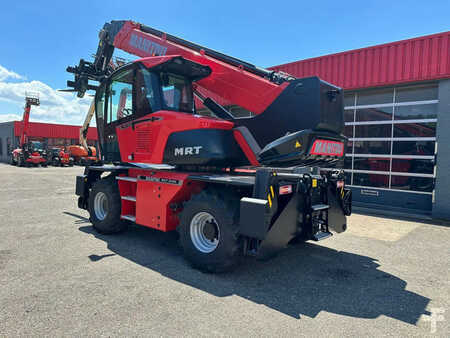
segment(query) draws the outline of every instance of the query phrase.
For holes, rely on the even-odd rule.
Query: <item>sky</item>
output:
[[[358,1],[273,1],[230,1],[203,0],[189,1],[170,0],[164,1],[99,1],[95,0],[85,1],[3,1],[0,14],[0,122],[22,119],[25,91],[39,91],[42,106],[33,107],[30,119],[34,121],[70,124],[81,124],[89,107],[90,97],[79,99],[73,94],[56,91],[66,87],[66,81],[72,78],[65,70],[67,66],[78,64],[80,58],[88,59],[96,50],[99,31],[105,22],[113,20],[133,20],[241,59],[262,67],[267,67],[318,56],[450,30],[450,1],[374,1],[370,0]],[[119,51],[116,55],[125,56]]]

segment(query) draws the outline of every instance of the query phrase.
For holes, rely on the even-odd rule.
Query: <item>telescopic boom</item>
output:
[[[68,85],[78,92],[78,96],[82,97],[86,90],[97,88],[89,84],[88,80],[102,81],[112,71],[111,60],[115,47],[132,54],[141,57],[172,55],[179,55],[190,60],[210,67],[212,71],[211,75],[197,82],[199,91],[214,94],[233,104],[241,106],[257,115],[264,111],[268,106],[294,78],[284,73],[267,70],[246,62],[155,29],[132,21],[113,21],[105,24],[99,35],[99,43],[94,62],[88,62],[81,60],[78,67],[68,67],[68,71],[75,74],[75,81],[68,81]]]

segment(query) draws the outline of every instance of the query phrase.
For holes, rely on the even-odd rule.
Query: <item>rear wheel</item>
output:
[[[210,272],[220,272],[232,270],[238,263],[242,252],[241,242],[238,236],[238,214],[239,206],[237,198],[233,200],[233,196],[210,189],[192,197],[192,199],[185,203],[180,219],[180,223],[178,230],[180,236],[180,240],[186,259],[195,267],[203,271]]]
[[[89,207],[90,219],[93,224],[93,226],[99,233],[108,234],[118,233],[124,231],[127,227],[127,223],[120,219],[121,211],[121,200],[117,184],[115,177],[111,176],[94,183],[89,196]]]

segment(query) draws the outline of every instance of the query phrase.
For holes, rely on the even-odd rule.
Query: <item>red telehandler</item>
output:
[[[267,70],[132,21],[113,21],[105,24],[99,35],[99,45],[93,62],[80,61],[78,66],[68,67],[67,71],[74,74],[74,81],[68,81],[68,86],[82,98],[86,90],[96,90],[96,95],[88,114],[96,117],[102,163],[86,167],[84,174],[77,177],[76,186],[79,207],[88,210],[94,227],[99,233],[108,234],[124,231],[130,222],[167,232],[177,229],[185,256],[193,266],[204,271],[217,272],[233,269],[244,254],[267,259],[293,240],[321,240],[346,230],[346,216],[351,214],[351,191],[344,186],[344,172],[340,168],[345,154],[346,139],[343,135],[343,95],[341,89],[314,77],[298,79],[283,73]],[[111,68],[111,58],[115,47],[142,58],[115,69]],[[236,119],[216,97],[253,112],[253,117]],[[209,116],[199,115],[196,108],[194,96],[210,111]],[[88,81],[98,81],[97,86]]]
[[[21,166],[28,166],[32,165],[36,166],[38,165],[47,166],[47,152],[42,142],[36,141],[30,141],[27,136],[29,125],[29,119],[31,107],[33,105],[39,106],[40,104],[38,93],[26,92],[25,105],[22,122],[22,128],[19,148],[13,149],[11,156],[11,164]]]

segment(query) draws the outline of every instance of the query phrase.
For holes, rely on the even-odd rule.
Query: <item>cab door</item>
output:
[[[161,118],[154,116],[153,113],[161,109],[158,78],[156,74],[143,67],[137,67],[135,75],[134,90],[135,106],[134,104],[135,111],[134,112],[135,118],[132,123],[131,127],[131,131],[134,135],[136,142],[133,154],[130,156],[134,162],[155,163],[152,159],[158,136],[161,122]]]
[[[133,87],[135,67],[131,66],[119,70],[117,73],[112,75],[111,79],[108,83],[106,88],[105,111],[103,134],[103,154],[105,162],[125,162],[121,152],[132,146],[136,141],[131,138],[119,140],[117,130],[126,127],[134,117],[133,114]]]
[[[151,114],[155,111],[159,110],[160,106],[158,92],[155,93],[154,88],[158,88],[158,79],[156,75],[137,64],[134,64],[122,69],[112,75],[106,90],[107,98],[105,103],[106,117],[104,123],[104,138],[105,157],[110,162],[149,162],[150,160],[159,128],[158,123],[154,123],[158,118],[152,118]]]

